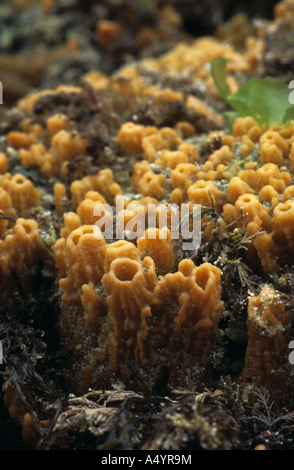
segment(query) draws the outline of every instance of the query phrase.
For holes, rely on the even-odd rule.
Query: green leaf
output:
[[[289,106],[289,93],[287,85],[281,79],[277,78],[265,77],[267,78],[255,78],[250,80],[233,95],[229,96],[229,102],[232,107],[236,109],[236,100],[241,100],[247,103],[249,115],[255,118],[259,124],[269,126],[282,123],[286,108]]]
[[[252,116],[260,125],[272,126],[281,124],[294,119],[294,105],[289,107],[289,90],[287,85],[282,79],[269,77],[263,78],[255,78],[251,79],[238,89],[236,93],[232,95],[227,84],[225,71],[227,60],[220,57],[211,62],[211,74],[218,90],[223,99],[235,110],[234,114],[230,113],[229,125],[232,125],[234,119],[238,117]]]
[[[225,100],[230,96],[230,89],[226,82],[226,64],[228,60],[222,57],[217,57],[211,64],[211,74],[214,80],[216,86],[222,98]]]

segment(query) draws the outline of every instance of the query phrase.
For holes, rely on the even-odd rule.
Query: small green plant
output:
[[[294,106],[289,103],[289,90],[288,86],[282,79],[273,77],[257,78],[253,78],[249,80],[242,86],[238,90],[235,94],[231,94],[229,87],[226,81],[226,64],[228,60],[222,57],[217,57],[211,64],[211,74],[218,90],[222,98],[234,109],[226,113],[230,128],[237,117],[251,116],[261,125],[269,126],[276,125],[284,125],[294,119]]]

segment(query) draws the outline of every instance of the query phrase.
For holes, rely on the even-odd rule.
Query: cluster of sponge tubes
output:
[[[221,299],[220,270],[207,262],[197,267],[191,260],[185,259],[180,262],[177,270],[158,276],[155,262],[162,259],[161,244],[154,244],[154,239],[143,238],[137,245],[127,240],[119,240],[108,244],[102,236],[98,241],[91,225],[82,225],[57,241],[55,245],[55,253],[59,271],[63,303],[63,309],[60,320],[60,330],[67,347],[75,351],[72,364],[76,383],[83,389],[103,383],[109,384],[118,380],[128,385],[130,374],[130,364],[147,369],[155,369],[165,366],[177,380],[186,380],[190,374],[202,372],[208,361],[211,345],[215,338],[223,304]],[[151,245],[150,255],[145,254],[149,241]],[[165,244],[171,243],[170,239],[164,240]],[[173,250],[168,250],[171,256]]]

